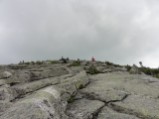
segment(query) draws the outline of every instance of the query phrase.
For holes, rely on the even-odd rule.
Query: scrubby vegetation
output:
[[[154,77],[159,78],[159,68],[152,68],[146,67],[143,67],[139,68],[140,71],[148,75],[150,75]]]
[[[142,73],[140,72],[142,72],[147,75],[153,76],[154,77],[159,78],[159,68],[156,68],[144,67],[141,65],[143,67],[136,67],[138,68],[138,72]],[[128,65],[126,65],[125,68],[126,68],[128,72],[130,72],[132,68],[132,66]],[[140,62],[140,64],[141,64],[141,63]]]
[[[80,66],[81,65],[81,61],[79,60],[75,61],[74,61],[69,65],[70,67],[75,66]]]
[[[60,63],[64,63],[64,64],[68,63],[70,59],[68,57],[66,58],[62,57],[62,58],[58,60],[62,62]]]
[[[121,65],[112,63],[113,62],[106,61],[105,64],[109,66],[119,67],[123,67]]]
[[[128,72],[130,71],[132,67],[130,65],[126,65],[125,67]]]
[[[93,65],[92,65],[87,69],[87,73],[94,75],[95,74],[102,73]]]
[[[53,64],[58,64],[60,62],[56,60],[51,60],[50,63]]]
[[[41,65],[45,62],[41,61],[37,61],[36,63],[37,65]]]

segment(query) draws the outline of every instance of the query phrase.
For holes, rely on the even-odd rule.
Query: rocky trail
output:
[[[44,62],[43,64],[29,64],[25,64],[9,66],[1,66],[0,69],[0,119],[159,119],[159,80],[150,76],[148,76],[142,73],[140,74],[131,74],[127,72],[124,66],[109,66],[104,63],[100,62],[94,63],[92,64],[88,62],[83,62],[78,66],[73,66],[71,62],[65,64],[59,63],[53,64]],[[92,65],[98,69],[99,73],[94,75],[87,73],[89,69]]]

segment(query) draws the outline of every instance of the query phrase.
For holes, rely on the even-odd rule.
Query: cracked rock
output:
[[[98,115],[97,119],[140,119],[136,117],[135,116],[122,113],[118,112],[115,111],[108,107],[104,107],[100,113]]]
[[[70,118],[71,119],[93,119],[93,117],[100,109],[101,108],[106,104],[102,102],[97,100],[96,100],[81,99],[76,101],[72,103],[71,103],[68,105],[67,114]]]
[[[0,119],[61,119],[61,116],[63,119],[67,119],[67,117],[64,113],[64,112],[66,105],[63,105],[65,104],[61,102],[60,96],[60,92],[54,87],[50,87],[39,91],[36,93],[16,103],[3,114],[0,117]]]
[[[128,96],[125,100],[121,102],[119,101],[120,102],[115,102],[110,104],[110,107],[119,112],[122,112],[128,114],[136,115],[138,117],[145,119],[159,119],[159,101],[158,99],[154,99],[149,97],[138,95],[131,95],[129,96]]]
[[[42,64],[37,64],[33,62],[20,65],[6,66],[0,67],[0,115],[0,119],[159,119],[159,80],[150,76],[142,74],[131,74],[124,70],[122,66],[114,65],[110,62],[108,66],[101,62],[93,62],[93,64],[96,68],[102,72],[96,75],[87,74],[84,68],[91,65],[91,61],[87,66],[81,62],[81,64],[77,66],[71,66],[71,68],[69,64],[62,64],[57,62],[48,63],[42,62]],[[5,71],[9,71],[12,75],[5,78],[1,75]]]

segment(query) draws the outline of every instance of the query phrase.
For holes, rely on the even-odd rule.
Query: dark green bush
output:
[[[63,57],[59,60],[60,62],[65,64],[69,62],[71,60],[68,58],[63,58]]]
[[[79,87],[79,89],[83,89],[84,87],[84,85],[82,83]]]
[[[129,73],[130,69],[131,71],[131,66],[130,65],[126,65],[125,67]]]
[[[35,62],[33,61],[30,62],[32,63],[30,64],[35,65]]]
[[[106,61],[105,64],[109,66],[119,67],[123,67],[121,65],[112,63],[113,62]]]
[[[109,66],[115,65],[111,62],[107,61],[104,63]]]
[[[37,61],[36,64],[38,65],[42,65],[43,63],[43,61]]]
[[[49,62],[52,64],[58,64],[60,62],[53,60]]]
[[[154,77],[159,78],[159,68],[152,68],[146,67],[143,67],[139,68],[140,71],[148,75],[150,75]]]
[[[159,73],[154,77],[159,78]]]
[[[72,96],[68,99],[68,103],[70,103],[74,102],[75,98],[75,95],[70,95]]]
[[[77,60],[78,61],[74,61],[69,65],[70,67],[75,66],[80,66],[81,64],[81,62]]]
[[[24,62],[25,65],[30,65],[32,63],[28,62]]]
[[[102,73],[98,70],[97,69],[94,65],[92,65],[88,68],[87,73],[89,74],[93,74],[91,75],[95,74]]]

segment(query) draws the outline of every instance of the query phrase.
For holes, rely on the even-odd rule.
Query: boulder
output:
[[[2,75],[3,75],[3,78],[10,78],[12,75],[12,73],[8,71],[4,71]]]
[[[60,93],[56,87],[49,87],[35,93],[24,99],[16,103],[4,113],[0,116],[0,119],[62,119],[67,119],[67,117],[64,113],[64,111],[66,107],[66,103],[61,102],[60,95]]]

